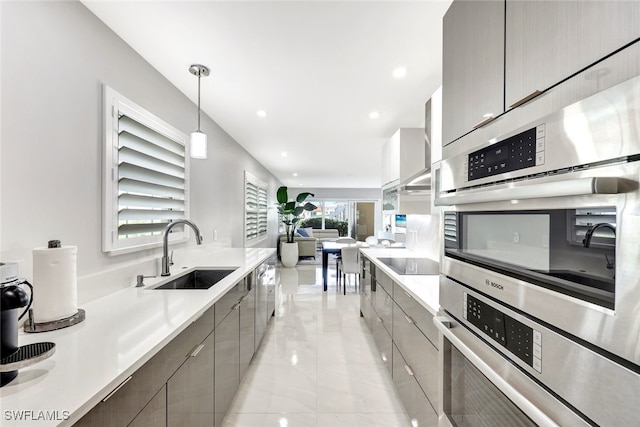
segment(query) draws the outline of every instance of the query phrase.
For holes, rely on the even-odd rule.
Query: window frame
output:
[[[118,239],[119,215],[119,120],[121,113],[141,125],[184,147],[184,218],[189,218],[190,208],[190,160],[187,135],[134,102],[125,97],[107,85],[103,85],[104,128],[103,153],[103,172],[102,251],[110,255],[117,255],[135,252],[160,247],[162,243],[162,234],[157,234],[149,236],[123,239]],[[189,237],[189,227],[175,227],[169,235],[169,242],[178,243],[187,241]]]

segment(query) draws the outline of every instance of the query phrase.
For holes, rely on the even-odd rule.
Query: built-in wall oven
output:
[[[434,320],[441,332],[442,397],[441,423],[454,426],[576,425],[628,426],[640,424],[640,123],[640,75],[514,131],[466,150],[441,162],[436,204],[444,207],[444,249],[440,289],[441,316]]]

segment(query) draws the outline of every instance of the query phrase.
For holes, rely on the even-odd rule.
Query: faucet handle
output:
[[[174,265],[173,258],[174,251],[172,250],[170,254],[169,261],[169,266]]]

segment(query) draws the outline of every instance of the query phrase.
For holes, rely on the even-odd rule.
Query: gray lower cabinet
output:
[[[108,395],[74,425],[84,427],[118,427],[134,426],[138,427],[177,426],[220,426],[227,411],[238,389],[240,380],[260,343],[268,322],[275,308],[275,273],[264,262],[265,272],[261,289],[258,269],[233,287],[208,310]]]
[[[167,425],[171,427],[185,426],[202,427],[210,427],[214,425],[214,385],[215,381],[214,370],[214,333],[212,332],[204,341],[193,349],[186,361],[170,379],[167,384]]]
[[[214,331],[215,341],[215,417],[215,426],[220,426],[225,415],[239,387],[240,329],[240,302],[236,291],[231,291],[215,304],[216,312],[216,326]]]
[[[432,406],[415,377],[412,367],[406,361],[396,346],[394,344],[393,351],[393,371],[392,375],[394,384],[411,420],[411,425],[426,426],[438,426],[438,417],[436,411]]]
[[[408,316],[397,304],[394,306],[393,333],[393,340],[396,347],[403,357],[404,363],[408,365],[413,374],[414,378],[421,388],[433,408],[434,414],[436,410],[438,394],[438,351],[436,347],[418,328],[414,320]],[[396,370],[395,365],[396,361],[394,353],[394,374]]]
[[[166,399],[167,388],[165,384],[156,394],[152,399],[133,420],[129,425],[129,427],[161,427],[167,425],[167,418],[166,414],[167,408],[167,397]]]
[[[240,339],[239,367],[240,371],[239,377],[242,379],[252,359],[255,352],[255,327],[256,305],[256,292],[255,288],[250,288],[240,302],[240,325],[239,329]]]
[[[367,319],[368,314],[371,318],[369,325],[380,358],[390,372],[397,390],[410,417],[420,425],[437,425],[438,379],[438,333],[433,323],[433,315],[419,303],[400,285],[372,264],[362,264],[367,267],[365,273],[370,279],[369,286],[365,283],[361,288],[361,316]],[[367,297],[367,289],[370,289],[371,299]]]
[[[192,350],[203,341],[212,332],[214,325],[214,309],[211,308],[168,344],[140,368],[118,386],[89,412],[74,425],[79,426],[98,427],[102,426],[109,427],[128,426],[145,407],[154,399],[166,399],[166,393],[158,393],[165,385],[169,379],[187,359]]]

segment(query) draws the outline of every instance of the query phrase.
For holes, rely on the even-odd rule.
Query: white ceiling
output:
[[[212,75],[202,79],[202,110],[286,185],[310,188],[379,188],[381,184],[382,145],[399,127],[424,127],[424,104],[441,83],[442,17],[452,1],[279,1],[101,1],[85,0],[84,4],[163,75],[192,100],[197,102],[197,79],[187,71],[191,64],[197,63],[209,66]],[[393,79],[392,72],[399,65],[407,68],[405,79]],[[378,120],[368,118],[371,111],[380,111]],[[261,109],[267,112],[266,118],[257,117],[256,111]]]

